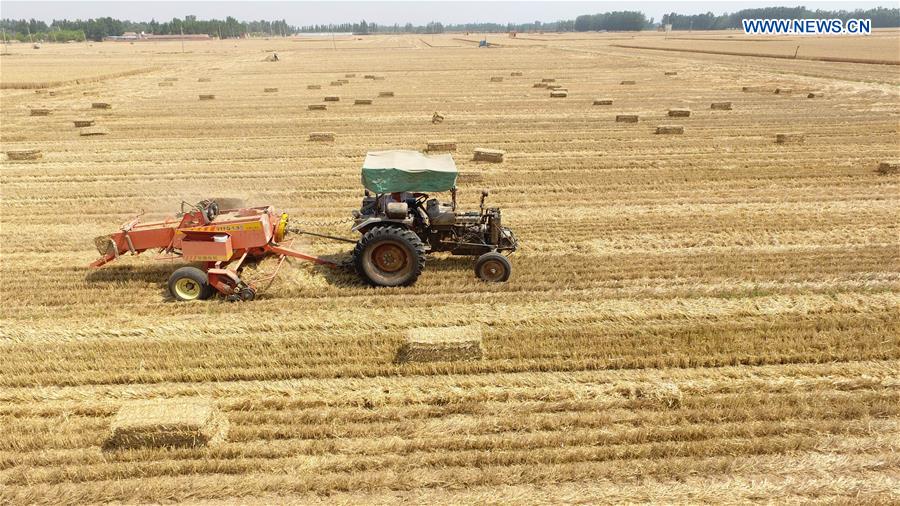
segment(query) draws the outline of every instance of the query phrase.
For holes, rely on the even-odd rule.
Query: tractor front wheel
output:
[[[170,277],[168,283],[168,287],[170,292],[175,299],[180,301],[203,300],[207,299],[212,296],[214,291],[213,287],[209,284],[207,274],[199,268],[188,266],[177,269]]]
[[[425,261],[425,247],[418,236],[412,230],[396,227],[378,227],[367,231],[358,242],[353,254],[353,260],[356,271],[364,281],[373,286],[408,286],[413,284],[422,272]]]
[[[477,277],[488,282],[504,282],[509,279],[511,272],[511,262],[504,256],[495,252],[490,252],[482,255],[477,259],[474,268]]]

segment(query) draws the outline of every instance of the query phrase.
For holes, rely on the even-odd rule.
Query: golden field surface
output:
[[[478,49],[465,34],[196,42],[117,43],[11,46],[0,58],[0,84],[86,79],[78,84],[0,91],[1,151],[40,149],[41,160],[0,162],[0,428],[0,503],[170,502],[219,503],[331,503],[786,502],[897,503],[900,499],[900,179],[874,171],[880,162],[900,159],[900,73],[897,66],[658,51],[612,45],[673,43],[653,34],[490,36],[500,47]],[[346,219],[362,198],[359,170],[368,149],[423,149],[431,139],[457,139],[461,207],[476,208],[482,186],[521,241],[508,284],[485,284],[474,277],[471,259],[433,255],[413,288],[371,289],[353,275],[290,260],[271,289],[251,303],[173,302],[164,285],[178,263],[128,256],[95,272],[93,237],[112,232],[143,209],[147,220],[175,213],[182,201],[227,197],[281,208],[311,231],[350,236]],[[209,448],[105,450],[101,447],[117,410],[126,400],[212,398],[231,426],[226,441]],[[398,364],[393,360],[408,328],[481,324],[485,353],[483,360]],[[805,39],[819,51],[897,60],[897,31],[864,39]],[[350,246],[303,239],[303,250],[342,257]],[[471,161],[476,146],[506,150],[502,165]],[[109,134],[82,138],[71,120],[90,117]],[[553,77],[570,92],[559,99],[532,84]],[[776,133],[805,133],[803,144],[776,144]],[[656,135],[656,125],[683,124],[684,135]],[[342,97],[323,112],[306,109],[331,94]],[[313,131],[334,131],[334,143],[308,142]],[[689,118],[668,118],[671,108],[690,108]],[[638,124],[614,122],[624,113],[640,115]],[[732,101],[733,110],[710,110],[710,102]],[[750,49],[760,41],[716,42]],[[30,108],[51,108],[50,116],[29,116]],[[613,106],[592,106],[594,98],[613,99]],[[356,98],[373,98],[373,105],[352,105]],[[91,102],[109,102],[111,109],[91,109]],[[356,73],[340,88],[328,83]],[[272,49],[282,61],[263,62]],[[432,125],[435,110],[447,119]]]

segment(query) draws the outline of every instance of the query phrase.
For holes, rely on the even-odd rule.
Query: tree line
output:
[[[262,20],[256,21],[240,21],[230,16],[223,19],[198,20],[196,16],[187,16],[183,19],[174,18],[170,21],[135,22],[107,17],[84,20],[54,20],[49,24],[43,21],[33,19],[27,20],[1,19],[0,25],[7,39],[56,41],[81,40],[87,39],[99,41],[108,36],[119,36],[126,32],[142,32],[160,35],[189,34],[206,34],[212,37],[225,38],[236,38],[248,35],[261,36],[289,35],[297,32],[298,28],[288,24],[285,20],[273,21]]]
[[[163,21],[136,22],[105,17],[85,20],[53,20],[50,24],[36,19],[25,20],[1,19],[0,24],[6,40],[81,41],[85,38],[98,41],[107,36],[117,36],[127,32],[141,32],[164,35],[183,34],[204,34],[218,38],[237,38],[247,36],[284,36],[297,33],[350,32],[359,34],[380,33],[410,33],[429,34],[451,32],[525,32],[548,31],[558,32],[617,31],[636,31],[655,28],[660,25],[639,11],[615,11],[602,13],[581,15],[572,20],[561,20],[550,22],[535,21],[530,23],[467,23],[446,25],[433,21],[423,25],[404,24],[382,25],[365,21],[338,24],[294,26],[283,20],[240,21],[234,18],[199,20],[195,15]],[[674,30],[700,30],[741,29],[741,19],[846,19],[854,18],[871,19],[873,28],[900,27],[900,9],[880,7],[850,11],[810,10],[804,7],[764,7],[716,15],[711,12],[689,15],[674,12],[664,15],[660,24],[671,24]]]
[[[692,15],[682,15],[673,12],[662,16],[661,24],[671,24],[673,30],[704,30],[737,29],[742,28],[742,19],[840,19],[844,21],[852,18],[859,19],[871,19],[873,28],[888,28],[900,26],[900,9],[896,8],[889,9],[882,7],[850,11],[842,10],[833,11],[829,10],[818,10],[812,11],[804,7],[767,7],[761,8],[744,9],[736,12],[717,15],[710,12]]]

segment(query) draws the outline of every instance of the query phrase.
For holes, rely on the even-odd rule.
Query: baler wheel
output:
[[[168,286],[170,292],[175,299],[180,301],[201,300],[205,300],[212,296],[214,290],[209,283],[207,275],[205,272],[198,268],[190,266],[186,266],[178,269],[169,277]]]
[[[506,257],[496,252],[490,252],[482,255],[477,259],[474,269],[477,277],[488,282],[504,282],[509,279],[511,272],[511,263]]]
[[[373,286],[408,286],[414,284],[421,273],[425,262],[425,247],[414,231],[398,227],[376,227],[367,232],[358,242],[353,254],[353,262],[357,272],[364,281]]]

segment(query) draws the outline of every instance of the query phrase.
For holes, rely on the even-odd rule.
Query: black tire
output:
[[[202,300],[210,298],[214,292],[214,288],[209,284],[207,274],[202,270],[198,268],[190,266],[186,266],[178,269],[169,277],[168,284],[169,291],[175,299],[179,301]]]
[[[396,227],[377,227],[367,231],[358,242],[353,253],[353,263],[358,274],[364,281],[373,286],[408,286],[414,284],[424,268],[425,260],[425,247],[421,240],[412,230]]]
[[[206,208],[206,216],[211,223],[218,215],[219,213],[219,205],[215,202],[210,202]]]
[[[511,274],[511,262],[504,256],[495,252],[490,252],[482,255],[476,260],[474,268],[476,276],[484,281],[491,282],[506,282],[509,278]]]

